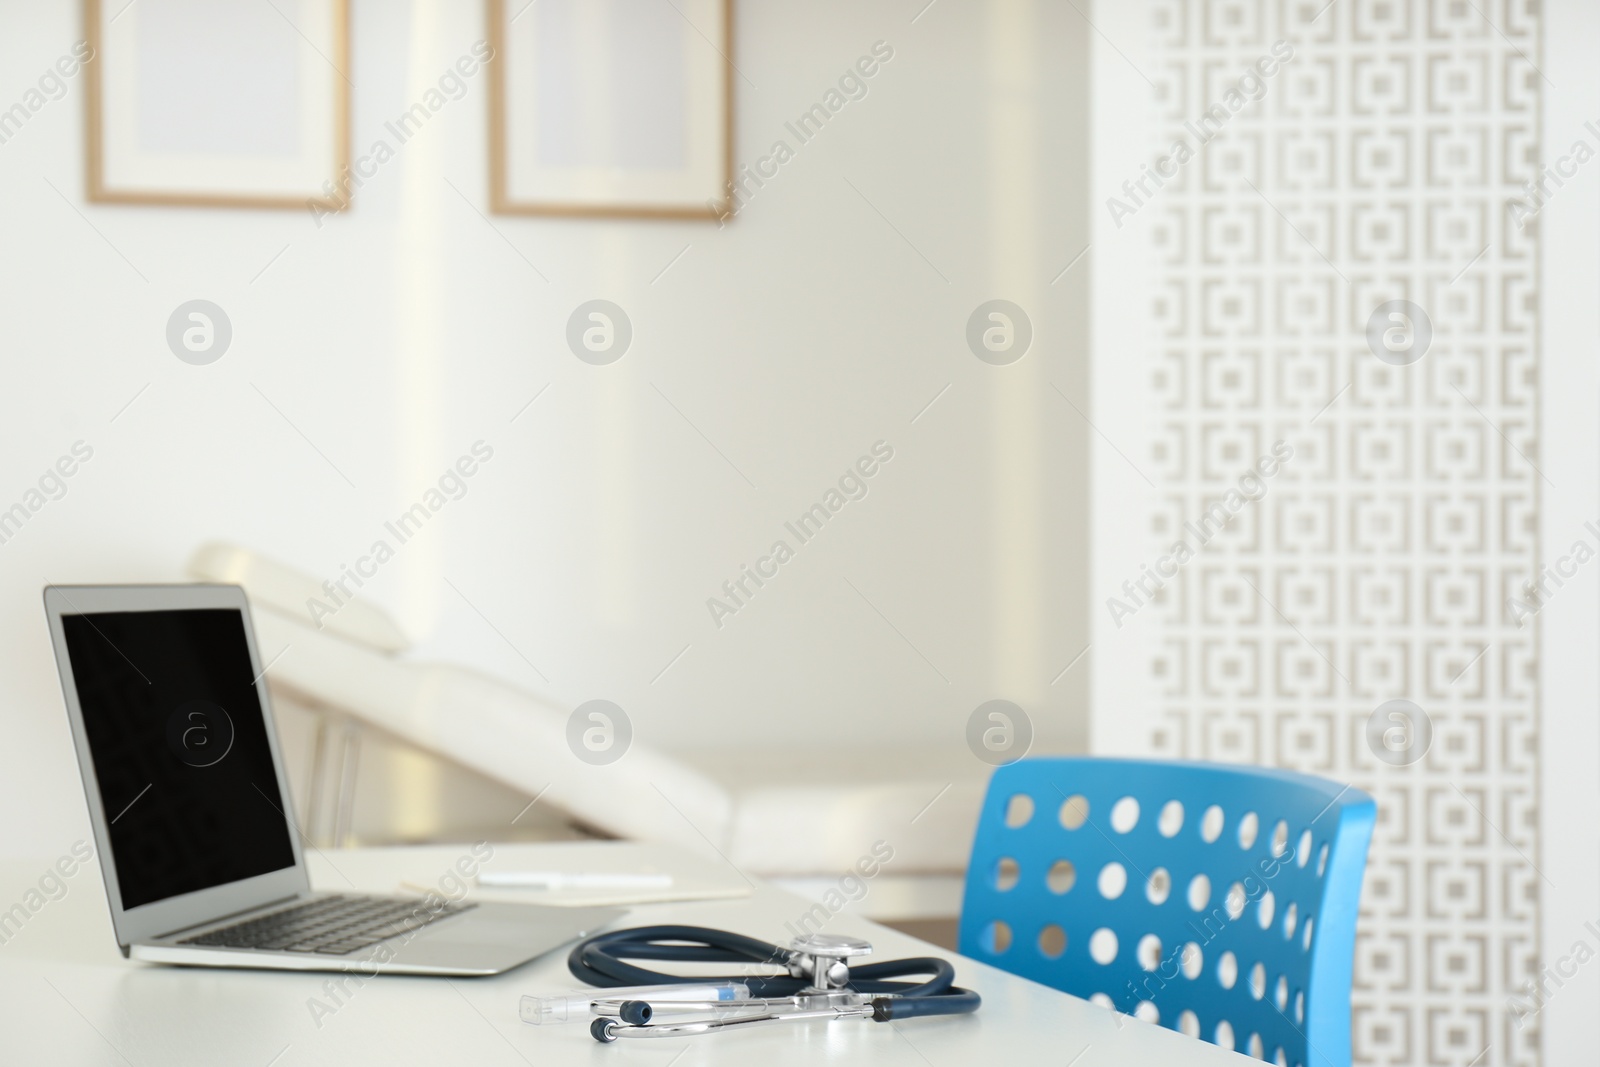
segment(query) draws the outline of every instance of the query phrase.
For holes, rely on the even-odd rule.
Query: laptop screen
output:
[[[242,615],[236,608],[62,614],[64,635],[106,821],[124,910],[294,866],[295,856],[250,657]]]

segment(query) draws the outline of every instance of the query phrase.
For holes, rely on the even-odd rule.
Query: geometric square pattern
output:
[[[1535,644],[1504,604],[1537,569],[1538,446],[1535,278],[1537,219],[1521,227],[1506,207],[1537,174],[1540,93],[1538,4],[1530,0],[1491,4],[1441,0],[1149,0],[1158,140],[1152,160],[1192,153],[1132,199],[1154,241],[1151,473],[1160,487],[1147,527],[1155,554],[1165,553],[1280,440],[1295,453],[1153,598],[1162,631],[1152,667],[1163,701],[1148,743],[1158,755],[1276,764],[1352,782],[1379,803],[1357,935],[1352,1038],[1357,1064],[1538,1064],[1538,1017],[1513,1025],[1506,1004],[1538,969],[1538,874]],[[1423,708],[1433,728],[1427,754],[1404,766],[1375,758],[1367,725],[1378,705],[1402,697]],[[1369,317],[1391,299],[1419,304],[1432,323],[1432,346],[1408,366],[1379,361],[1368,342]],[[1239,108],[1226,106],[1228,91],[1280,41],[1294,49],[1272,74],[1246,83]]]

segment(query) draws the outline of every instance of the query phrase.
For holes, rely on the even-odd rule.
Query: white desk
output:
[[[972,961],[956,958],[958,983],[981,992],[985,1004],[976,1015],[879,1024],[861,1020],[783,1024],[712,1036],[598,1044],[582,1024],[539,1028],[520,1022],[517,1002],[521,992],[573,987],[563,949],[498,978],[457,980],[388,976],[368,980],[318,1026],[308,1005],[330,975],[176,968],[125,961],[116,949],[98,869],[90,864],[70,879],[65,897],[45,903],[0,950],[0,1063],[173,1067],[229,1065],[284,1067],[363,1064],[504,1065],[602,1064],[617,1067],[808,1065],[823,1061],[924,1067],[1053,1064],[1077,1067],[1220,1067],[1247,1062],[1235,1054],[1120,1015]],[[622,925],[679,922],[729,929],[780,943],[810,902],[759,882],[755,894],[745,899],[637,906]],[[393,892],[402,878],[431,884],[464,850],[454,846],[333,852],[333,863],[362,890]],[[846,912],[832,919],[826,931],[866,937],[880,959],[949,953]],[[0,865],[0,912],[23,900],[54,858]],[[496,858],[530,868],[551,866],[540,845],[496,846]],[[313,881],[321,888],[349,889],[321,858],[312,856]],[[634,846],[607,844],[586,847],[626,849]]]

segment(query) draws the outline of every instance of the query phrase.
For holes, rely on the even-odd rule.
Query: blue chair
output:
[[[961,953],[1067,992],[1264,1059],[1299,1067],[1348,1067],[1350,1060],[1350,999],[1355,930],[1362,878],[1376,810],[1371,797],[1357,789],[1290,771],[1209,763],[1085,758],[1025,759],[995,770],[984,802],[966,880],[959,935]]]

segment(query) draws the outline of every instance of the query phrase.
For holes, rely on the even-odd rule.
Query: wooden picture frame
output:
[[[680,58],[662,48],[667,36],[627,22],[628,31],[596,46],[594,26],[627,5],[627,0],[582,0],[588,25],[567,32],[590,31],[586,42],[556,39],[577,2],[510,0],[510,23],[507,0],[486,0],[488,37],[492,51],[489,91],[490,204],[493,212],[506,215],[721,220],[731,213],[733,168],[733,0],[688,0],[627,12],[635,21],[642,11],[655,11],[681,32]],[[554,116],[553,132],[539,126],[541,104],[555,94],[539,95],[541,77],[547,89],[562,63],[584,72],[582,48],[556,46],[585,44],[592,51],[609,50],[612,66],[601,63],[597,96],[631,96],[655,110],[673,107],[672,92],[649,91],[675,83],[670,74],[681,73],[680,168],[672,169],[670,128],[660,140],[650,137],[661,129],[615,108],[602,116],[601,137],[570,114],[583,108],[581,88],[562,81],[562,109],[544,108],[545,117]],[[540,153],[572,152],[580,139],[593,156],[610,153],[610,160],[573,161],[567,165],[540,163]],[[640,64],[617,62],[628,48],[663,65],[666,77],[652,83]],[[630,122],[647,136],[630,141],[622,134]],[[540,70],[533,52],[542,42],[547,69]],[[611,141],[595,151],[595,141]]]
[[[348,205],[351,129],[349,0],[279,0],[274,4],[231,9],[222,4],[202,8],[206,18],[237,21],[199,25],[163,12],[159,1],[83,0],[84,33],[90,47],[86,99],[86,189],[89,202],[127,204],[338,211]],[[209,30],[249,47],[235,50],[193,47]],[[198,79],[192,84],[177,81],[185,73]],[[281,92],[291,78],[293,93]]]

